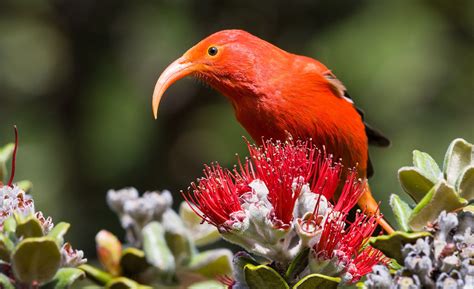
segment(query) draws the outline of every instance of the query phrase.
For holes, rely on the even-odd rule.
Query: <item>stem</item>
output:
[[[15,173],[16,162],[16,158],[18,146],[18,130],[15,124],[14,128],[15,134],[15,144],[12,161],[12,166],[10,178],[8,182],[7,186],[11,187],[14,179]]]

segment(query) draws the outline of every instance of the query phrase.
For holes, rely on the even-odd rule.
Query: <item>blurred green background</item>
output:
[[[249,1],[185,0],[145,1],[104,0],[49,1],[1,0],[0,5],[0,144],[13,140],[12,124],[19,125],[21,146],[18,159],[17,180],[25,178],[33,180],[37,207],[58,221],[63,220],[74,223],[69,238],[75,247],[85,249],[88,256],[94,256],[94,235],[102,228],[107,228],[120,236],[124,235],[115,216],[106,206],[105,194],[108,189],[133,185],[142,190],[169,189],[180,199],[179,190],[201,175],[202,165],[215,160],[228,167],[235,162],[235,153],[246,154],[241,136],[246,134],[234,118],[231,106],[217,93],[191,80],[180,81],[167,92],[157,122],[152,119],[151,96],[155,82],[164,67],[203,37],[227,27],[245,29],[289,51],[317,58],[331,68],[346,85],[359,106],[366,111],[367,119],[393,139],[393,146],[387,150],[375,149],[371,152],[377,174],[370,182],[378,199],[383,201],[384,212],[391,217],[387,207],[389,193],[401,193],[396,176],[397,168],[411,163],[411,151],[416,148],[429,152],[440,162],[450,141],[457,136],[474,142],[474,0],[438,1],[313,1]]]

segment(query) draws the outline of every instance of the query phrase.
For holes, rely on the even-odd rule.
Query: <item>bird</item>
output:
[[[152,108],[156,120],[161,100],[165,92],[173,83],[187,76],[192,76],[202,81],[225,96],[232,105],[237,119],[257,144],[262,143],[263,139],[284,140],[290,135],[298,139],[311,139],[316,146],[321,147],[341,161],[346,168],[355,168],[361,178],[371,177],[374,171],[368,152],[368,144],[383,147],[390,146],[390,140],[379,131],[368,124],[364,118],[364,112],[356,106],[343,84],[330,69],[320,62],[310,57],[290,53],[246,31],[237,29],[230,29],[216,32],[200,41],[168,66],[159,77],[153,93]],[[379,206],[368,188],[357,203],[368,212],[374,214],[378,212]],[[393,233],[393,228],[382,218],[379,224],[387,233]]]

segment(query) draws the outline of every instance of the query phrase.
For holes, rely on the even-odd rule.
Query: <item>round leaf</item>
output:
[[[454,185],[458,177],[465,168],[471,164],[472,160],[473,149],[473,145],[467,142],[463,139],[455,139],[450,145],[445,155],[443,171],[448,184]]]
[[[60,250],[54,239],[46,237],[40,237],[38,238],[28,238],[21,241],[17,246],[12,255],[12,264],[13,270],[17,278],[23,282],[28,283],[35,281],[42,283],[51,280],[55,275],[60,266],[61,258]]]
[[[426,176],[423,173],[420,169],[413,167],[404,167],[399,169],[398,173],[399,181],[403,189],[412,197],[415,202],[419,202],[429,191],[435,184]]]
[[[255,266],[251,264],[247,264],[244,268],[245,280],[250,289],[289,289],[288,285],[285,281],[274,269],[270,267],[265,265],[261,265]]]
[[[43,231],[42,226],[38,219],[36,217],[32,216],[24,220],[22,220],[17,223],[16,230],[16,235],[18,238],[23,237],[23,238],[36,237],[42,237],[43,235]]]

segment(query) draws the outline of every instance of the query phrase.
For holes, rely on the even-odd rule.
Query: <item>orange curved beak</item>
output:
[[[155,86],[152,103],[154,118],[156,119],[158,114],[158,110],[160,102],[164,93],[174,82],[187,76],[194,71],[193,65],[189,60],[182,56],[169,65],[163,72],[160,76]]]

